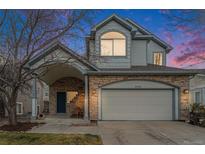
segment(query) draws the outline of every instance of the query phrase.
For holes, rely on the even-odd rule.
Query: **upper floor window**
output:
[[[162,65],[163,54],[160,52],[155,52],[153,57],[154,59],[154,64],[157,65]]]
[[[125,56],[126,54],[126,39],[124,35],[118,32],[108,32],[104,34],[103,34],[100,39],[101,39],[101,56]]]

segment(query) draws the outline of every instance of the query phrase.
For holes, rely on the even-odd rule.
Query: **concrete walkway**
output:
[[[38,127],[33,128],[30,132],[47,133],[83,133],[96,134],[101,135],[104,144],[120,145],[135,144],[133,145],[140,144],[142,145],[145,144],[157,145],[162,144],[162,145],[169,144],[205,144],[205,128],[190,125],[183,122],[167,121],[100,121],[97,126],[93,125],[89,125],[89,122],[87,121],[76,119],[77,120],[65,119],[58,119],[48,118],[45,125]]]
[[[68,134],[78,133],[87,134],[85,133],[92,134],[99,134],[98,127],[95,125],[91,125],[90,122],[82,119],[72,119],[66,118],[68,119],[62,118],[47,118],[44,120],[40,122],[45,122],[45,124],[43,125],[38,126],[33,128],[28,132],[39,133],[59,133],[63,134],[70,133]]]

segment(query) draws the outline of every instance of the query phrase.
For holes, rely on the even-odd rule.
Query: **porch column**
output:
[[[84,119],[87,120],[88,120],[88,77],[89,76],[85,75],[85,94],[84,107]]]
[[[37,92],[36,81],[36,77],[34,77],[34,79],[32,81],[32,118],[31,116],[32,119],[36,119],[37,115]]]

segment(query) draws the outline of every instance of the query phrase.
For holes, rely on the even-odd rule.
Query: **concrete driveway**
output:
[[[161,145],[168,144],[205,144],[205,128],[190,125],[183,122],[167,121],[101,121],[103,122],[99,122],[99,126],[100,132],[102,136],[104,145],[105,144],[138,144],[143,145],[143,144],[147,145],[148,144],[154,145],[163,144]]]
[[[143,145],[143,144],[147,145],[152,144],[150,145],[167,144],[205,144],[205,128],[190,125],[183,122],[171,121],[99,121],[97,126],[93,126],[87,125],[88,121],[79,120],[75,121],[67,119],[47,119],[46,124],[39,127],[34,128],[29,132],[40,133],[84,133],[97,134],[101,136],[104,144],[119,145],[119,144],[124,145],[134,144],[134,145],[138,144]]]

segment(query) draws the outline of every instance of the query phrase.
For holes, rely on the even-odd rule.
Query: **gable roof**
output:
[[[132,29],[132,27],[123,20],[125,19],[123,19],[118,16],[114,14],[113,14],[107,18],[99,23],[93,27],[91,31],[95,31],[99,29],[111,21],[114,21],[118,23],[127,29],[131,31]]]
[[[173,47],[164,41],[162,40],[158,37],[146,29],[145,28],[134,21],[128,18],[124,19],[115,14],[112,14],[112,15],[96,25],[92,28],[90,36],[87,37],[87,39],[95,39],[95,32],[102,27],[111,21],[114,21],[118,23],[122,26],[130,31],[131,31],[132,37],[134,39],[147,39],[152,40],[164,48],[166,48],[165,49],[167,53],[173,49]],[[140,33],[141,31],[142,35],[139,35],[135,29],[133,28],[136,28]]]
[[[53,52],[54,51],[58,49],[60,49],[65,52],[72,56],[72,57],[76,59],[86,66],[87,66],[93,70],[98,70],[98,68],[94,65],[87,61],[86,59],[75,52],[58,41],[56,42],[55,42],[49,46],[49,47],[44,50],[43,50],[41,54],[39,54],[32,59],[29,63],[29,66],[32,66],[33,65],[42,59],[46,56]]]
[[[137,22],[127,18],[125,20],[130,24],[136,28],[142,33],[146,35],[148,35],[152,33],[145,28],[138,24]]]

